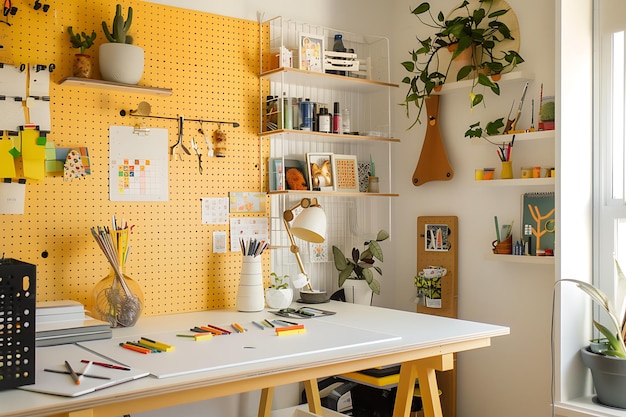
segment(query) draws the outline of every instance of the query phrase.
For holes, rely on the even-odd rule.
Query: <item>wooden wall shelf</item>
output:
[[[77,87],[83,87],[104,89],[108,90],[134,93],[149,94],[167,96],[171,96],[173,92],[172,89],[136,85],[119,83],[107,81],[73,77],[67,77],[59,82],[59,85]]]

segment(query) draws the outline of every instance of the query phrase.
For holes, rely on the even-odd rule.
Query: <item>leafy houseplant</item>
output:
[[[91,57],[85,54],[86,50],[93,46],[93,43],[96,37],[95,31],[92,31],[92,35],[88,35],[84,32],[74,34],[72,26],[68,26],[67,30],[70,36],[70,41],[73,48],[79,49],[80,53],[75,55],[75,59],[73,65],[73,74],[75,77],[90,78],[92,69],[91,61]]]
[[[473,81],[470,96],[472,108],[483,101],[483,95],[474,91],[478,84],[488,88],[497,95],[501,94],[499,84],[491,79],[488,75],[498,75],[511,70],[525,60],[515,50],[499,51],[498,46],[502,42],[514,39],[507,24],[499,19],[511,9],[493,9],[494,0],[465,0],[446,17],[440,10],[434,17],[429,2],[422,3],[411,11],[423,25],[436,30],[435,34],[422,40],[418,38],[418,47],[410,52],[411,59],[402,63],[403,67],[412,74],[401,81],[409,86],[404,103],[408,118],[411,106],[417,107],[417,118],[411,127],[418,123],[425,101],[437,87],[445,83],[453,75],[455,81],[460,81],[471,75]],[[469,52],[470,56],[469,61],[456,70],[456,74],[449,74],[454,70],[452,64],[455,59]],[[452,52],[450,62],[442,68],[440,52],[445,52],[446,48]],[[429,16],[423,19],[423,15]]]
[[[289,276],[287,275],[280,276],[273,271],[270,275],[270,285],[267,289],[265,295],[267,305],[271,308],[285,308],[289,306],[293,299],[293,290],[289,287],[288,280]]]
[[[144,62],[144,51],[140,47],[133,45],[133,37],[128,35],[133,19],[133,11],[132,7],[128,7],[127,17],[125,20],[122,11],[122,5],[116,4],[116,12],[110,30],[106,22],[102,22],[103,32],[109,43],[105,43],[100,46],[100,59],[99,61],[101,74],[104,80],[130,84],[137,84],[140,80],[143,74]]]
[[[339,287],[342,287],[347,279],[365,280],[372,291],[379,296],[380,292],[380,284],[373,274],[372,269],[376,270],[377,273],[382,276],[382,269],[378,266],[374,265],[376,259],[383,262],[383,252],[379,243],[389,238],[389,233],[384,230],[380,230],[377,235],[376,239],[364,242],[366,249],[362,252],[357,248],[352,248],[352,258],[347,258],[340,249],[333,245],[332,247],[335,267],[340,272],[338,280]]]
[[[591,369],[594,384],[599,402],[612,407],[626,408],[626,398],[623,394],[626,389],[626,345],[624,341],[624,334],[626,330],[626,279],[617,260],[615,260],[618,278],[616,293],[616,300],[620,303],[618,311],[610,300],[601,290],[590,284],[582,281],[570,279],[563,279],[558,282],[571,282],[575,284],[589,296],[599,306],[606,312],[609,319],[608,327],[594,320],[593,324],[596,328],[605,338],[599,344],[597,339],[592,340],[591,346],[580,350],[584,364]]]

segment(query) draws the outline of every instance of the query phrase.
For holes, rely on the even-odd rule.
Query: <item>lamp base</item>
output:
[[[309,290],[300,290],[300,299],[298,302],[309,304],[316,304],[325,303],[329,301],[329,296],[326,291]]]

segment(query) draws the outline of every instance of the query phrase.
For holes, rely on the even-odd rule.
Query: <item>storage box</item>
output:
[[[1,258],[0,263],[0,390],[11,388],[35,383],[35,328],[36,306],[36,269],[34,265],[12,259]]]
[[[330,51],[324,51],[324,56],[325,60],[324,65],[324,69],[326,72],[331,71],[335,71],[354,72],[359,71],[359,62],[355,53],[340,52]]]

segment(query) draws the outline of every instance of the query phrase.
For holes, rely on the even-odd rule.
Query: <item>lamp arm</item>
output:
[[[295,255],[297,263],[302,274],[306,276],[307,280],[306,289],[308,290],[312,290],[310,284],[308,275],[305,270],[301,257],[299,253],[299,249],[295,242],[295,240],[290,228],[289,223],[284,217],[283,220],[290,242],[290,251]]]

